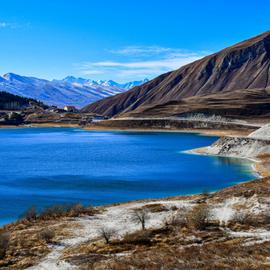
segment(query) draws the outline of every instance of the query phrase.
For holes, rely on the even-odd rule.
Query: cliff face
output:
[[[269,70],[270,66],[270,30],[260,35],[227,48],[221,51],[182,67],[175,71],[164,74],[138,87],[135,87],[128,92],[111,97],[86,106],[82,111],[87,112],[92,112],[108,116],[113,116],[132,112],[135,110],[143,112],[144,108],[154,107],[166,103],[173,102],[178,102],[185,98],[216,94],[228,91],[232,92],[239,89],[243,91],[247,89],[264,89],[270,85],[270,74]]]
[[[270,149],[269,141],[267,140],[262,140],[253,138],[237,137],[222,137],[212,145],[208,147],[205,147],[204,152],[205,154],[214,155],[233,157],[235,157],[240,158],[238,157],[247,158],[255,158],[259,155],[267,153],[269,153]]]

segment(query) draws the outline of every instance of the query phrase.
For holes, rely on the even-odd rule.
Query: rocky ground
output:
[[[235,136],[226,136],[222,137],[210,146],[205,147],[193,150],[191,152],[202,154],[224,156],[230,157],[245,158],[250,159],[255,162],[254,169],[258,171],[260,175],[265,176],[269,176],[270,168],[270,125],[267,124],[247,135]]]

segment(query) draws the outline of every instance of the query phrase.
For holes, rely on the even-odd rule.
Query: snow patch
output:
[[[224,202],[217,205],[211,210],[212,218],[220,221],[220,223],[224,223],[226,224],[231,220],[232,220],[234,216],[237,211],[241,211],[241,213],[252,214],[258,214],[263,213],[263,212],[268,210],[269,208],[267,204],[261,203],[259,201],[257,195],[253,195],[253,196],[249,198],[241,197],[233,197],[224,201]]]
[[[265,242],[270,241],[270,231],[262,229],[256,229],[258,230],[245,231],[235,232],[230,230],[226,230],[228,234],[234,237],[238,237],[251,238],[246,240],[243,245],[246,246],[254,245],[255,244],[259,244]],[[256,239],[258,240],[253,240]]]
[[[68,247],[77,245],[86,241],[93,240],[99,238],[99,232],[101,228],[113,228],[116,232],[116,237],[121,237],[128,233],[134,232],[140,229],[140,224],[135,224],[132,220],[133,209],[142,207],[148,205],[157,204],[161,204],[169,210],[173,207],[182,208],[192,208],[194,203],[193,201],[177,200],[172,200],[168,201],[164,200],[156,201],[142,203],[134,203],[108,207],[102,213],[97,215],[77,218],[74,222],[70,222],[69,225],[71,225],[69,230],[73,236],[72,238],[62,240],[60,246],[53,246],[52,252],[36,266],[27,269],[30,270],[70,270],[76,269],[76,267],[60,259],[64,249]],[[146,223],[146,228],[157,228],[163,226],[164,220],[170,218],[174,212],[172,211],[166,211],[155,213],[149,213],[149,218]]]

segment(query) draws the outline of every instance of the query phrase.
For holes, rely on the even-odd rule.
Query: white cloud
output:
[[[99,75],[104,74],[104,71],[100,70],[96,70],[86,69],[84,70],[82,70],[82,74],[87,75]]]
[[[0,24],[0,28],[6,28],[11,27],[11,24],[7,22],[1,21]]]
[[[171,48],[167,48],[155,46],[142,47],[132,46],[131,46],[117,50],[111,50],[112,56],[117,54],[120,59],[124,58],[126,60],[119,61],[111,60],[92,62],[86,62],[79,65],[79,68],[82,74],[90,75],[103,74],[110,78],[114,78],[126,80],[133,79],[152,78],[166,72],[171,71],[201,58],[210,53],[206,52],[191,52],[186,50]]]
[[[14,29],[19,28],[25,28],[30,26],[30,23],[23,23],[21,24],[14,22],[0,21],[0,29],[3,28],[1,29],[8,28]]]
[[[171,48],[166,48],[158,46],[144,46],[146,47],[140,46],[129,46],[116,50],[110,50],[108,51],[114,54],[124,55],[128,55],[149,55],[158,54],[168,52],[172,50]]]

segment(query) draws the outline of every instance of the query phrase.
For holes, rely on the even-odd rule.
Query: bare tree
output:
[[[116,234],[115,230],[111,228],[106,228],[104,227],[100,229],[99,232],[100,236],[105,240],[106,244],[109,244],[112,237]]]
[[[148,218],[149,218],[148,211],[147,211],[144,209],[134,209],[132,215],[132,221],[138,224],[141,224],[142,228],[142,230],[145,230],[145,224]]]
[[[37,207],[33,206],[29,208],[24,212],[26,213],[23,213],[22,218],[30,221],[32,220],[36,220],[38,215],[37,212],[36,208]]]
[[[207,225],[208,227],[209,219],[211,218],[210,209],[208,205],[206,204],[202,204],[193,208],[189,216],[189,222],[193,225],[195,229],[202,230],[206,229]]]

